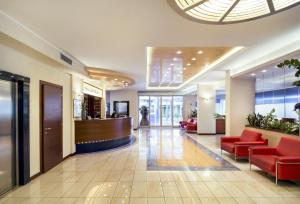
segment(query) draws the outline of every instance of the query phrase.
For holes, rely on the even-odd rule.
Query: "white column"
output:
[[[255,80],[250,78],[251,79],[237,78],[231,78],[229,70],[226,74],[226,131],[226,135],[236,136],[241,134],[247,123],[247,116],[255,111]]]
[[[197,133],[200,134],[215,134],[216,132],[216,120],[214,116],[215,112],[215,99],[216,91],[214,85],[202,84],[198,84],[197,91]]]

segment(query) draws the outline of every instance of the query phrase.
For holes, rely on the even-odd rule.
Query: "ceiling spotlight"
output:
[[[172,64],[171,62],[170,66],[174,66],[173,62]]]
[[[185,64],[188,66],[191,66],[191,64],[189,63]]]
[[[185,66],[183,69],[184,70],[186,70]]]
[[[203,52],[204,51],[200,50],[196,53],[199,54],[203,54]]]
[[[266,70],[262,70],[263,71],[260,71],[264,73],[268,71]]]
[[[177,58],[173,58],[173,61],[177,61]]]
[[[194,56],[191,60],[195,61],[196,59]]]
[[[123,79],[122,83],[126,82],[124,81]]]
[[[179,50],[175,53],[178,54],[182,54],[182,51]]]
[[[116,78],[113,80],[117,81],[119,79]]]
[[[169,67],[168,70],[171,70],[171,67]]]
[[[106,79],[108,77],[105,76],[102,78]]]
[[[251,76],[256,76],[256,74],[254,73],[252,73]]]
[[[180,71],[180,75],[181,74],[184,72]]]

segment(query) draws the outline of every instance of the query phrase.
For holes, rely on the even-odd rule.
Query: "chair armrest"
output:
[[[234,145],[239,145],[237,146],[242,145],[246,146],[257,145],[266,145],[264,141],[256,141],[252,142],[234,142]]]
[[[258,154],[269,155],[273,155],[277,153],[277,149],[273,147],[260,147],[254,146],[256,147],[249,147],[250,154]]]
[[[236,142],[240,141],[240,137],[238,136],[224,136],[220,138],[221,140],[221,142]]]
[[[300,156],[280,156],[282,157],[278,157],[278,162],[287,163],[299,163],[300,165]]]

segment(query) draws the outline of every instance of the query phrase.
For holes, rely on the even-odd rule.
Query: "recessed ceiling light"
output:
[[[264,73],[268,71],[266,70],[262,70],[263,71],[260,71]]]
[[[251,76],[256,76],[256,74],[254,73],[252,73]]]
[[[171,67],[169,67],[168,70],[171,70]]]
[[[105,76],[102,78],[106,79],[108,77]]]
[[[172,64],[171,62],[170,66],[174,66],[173,62]]]
[[[119,79],[116,78],[113,80],[117,81]]]
[[[122,83],[126,82],[124,81],[123,79]]]
[[[185,64],[188,66],[191,66],[191,64],[189,63]]]
[[[182,51],[179,50],[175,53],[179,54],[182,54]]]
[[[177,61],[177,58],[173,58],[173,61]]]
[[[200,50],[196,53],[199,54],[203,54],[203,52],[204,51]]]
[[[195,61],[196,59],[194,56],[191,60]]]
[[[181,74],[184,72],[180,71],[180,75]]]
[[[184,70],[186,70],[185,66],[183,69]]]

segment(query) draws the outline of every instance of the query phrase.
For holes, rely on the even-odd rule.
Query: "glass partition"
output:
[[[161,105],[162,113],[162,126],[172,126],[172,96],[164,96],[160,99],[162,99],[162,107]]]
[[[174,96],[173,99],[173,126],[177,126],[179,123],[179,122],[183,120],[183,96]]]
[[[161,112],[160,101],[160,97],[158,96],[150,96],[150,125],[153,126],[160,126],[161,124],[161,120],[160,116]]]

